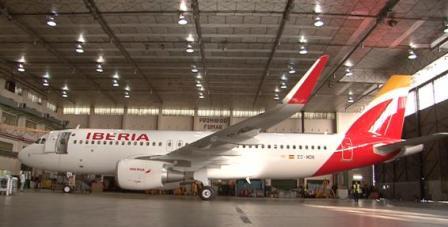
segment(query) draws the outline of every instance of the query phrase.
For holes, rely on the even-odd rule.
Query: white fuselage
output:
[[[67,172],[114,175],[116,170],[117,163],[121,160],[129,158],[162,156],[208,135],[213,132],[168,131],[105,130],[100,129],[72,129],[58,132],[67,132],[69,136],[66,145],[66,150],[58,151],[58,145],[55,146],[56,136],[51,133],[45,137],[47,141],[33,144],[18,156],[22,162],[30,166],[42,169]],[[230,150],[223,153],[213,159],[208,159],[207,175],[212,179],[257,178],[290,178],[312,176],[329,158],[336,150],[342,139],[342,135],[299,134],[262,133],[251,139],[251,144],[240,144]],[[190,167],[178,167],[179,170],[188,171]]]

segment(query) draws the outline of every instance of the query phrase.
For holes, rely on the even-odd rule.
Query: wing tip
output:
[[[292,104],[303,104],[307,103],[308,99],[310,96],[312,91],[317,83],[318,79],[322,72],[329,59],[329,55],[326,54],[319,57],[313,64],[302,79],[295,85],[284,99],[283,103]]]

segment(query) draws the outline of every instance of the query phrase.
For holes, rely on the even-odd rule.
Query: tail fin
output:
[[[373,100],[362,113],[358,119],[353,123],[346,133],[347,136],[352,137],[359,137],[359,135],[364,135],[369,134],[376,137],[385,137],[393,139],[400,139],[401,137],[404,121],[406,100],[412,80],[411,76],[401,75],[393,75],[384,85]]]

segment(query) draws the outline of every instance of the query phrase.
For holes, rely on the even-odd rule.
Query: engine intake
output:
[[[184,180],[185,176],[183,172],[173,170],[167,168],[168,164],[164,162],[158,161],[144,160],[134,159],[125,159],[118,162],[117,169],[116,178],[119,186],[124,189],[135,190],[145,190],[150,189],[161,188],[167,183],[180,182]]]

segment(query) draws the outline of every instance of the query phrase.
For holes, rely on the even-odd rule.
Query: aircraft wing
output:
[[[415,153],[421,151],[423,148],[422,144],[436,140],[442,139],[448,137],[448,133],[444,132],[442,133],[436,133],[431,135],[413,138],[408,139],[394,143],[379,146],[375,147],[375,152],[378,153],[385,154],[399,150],[405,151],[406,153],[406,149],[419,149],[417,150],[409,150],[409,152]]]
[[[307,72],[278,105],[274,108],[256,116],[249,118],[238,123],[216,132],[187,145],[157,159],[170,160],[179,160],[194,161],[202,160],[200,161],[210,160],[215,157],[220,156],[233,155],[226,153],[239,144],[247,144],[256,143],[253,139],[260,131],[265,130],[301,111],[304,106],[307,102],[328,60],[328,55],[324,55],[317,59],[312,66]]]

